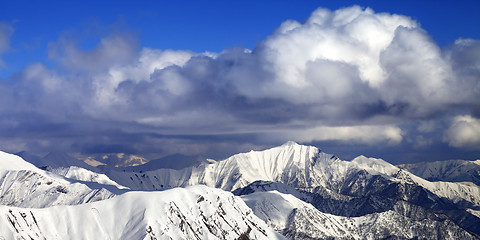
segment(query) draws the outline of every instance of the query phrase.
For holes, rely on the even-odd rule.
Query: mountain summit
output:
[[[269,149],[236,154],[226,159],[178,170],[162,169],[121,171],[109,170],[102,174],[75,167],[53,169],[48,167],[49,172],[38,169],[17,156],[1,153],[2,163],[12,162],[0,169],[1,190],[0,203],[9,207],[46,207],[56,205],[76,205],[86,203],[108,216],[117,216],[103,202],[108,201],[118,203],[131,200],[105,200],[110,199],[128,199],[123,195],[157,198],[155,194],[139,194],[136,190],[163,190],[160,198],[165,199],[179,191],[173,188],[200,185],[208,186],[200,188],[186,188],[195,193],[194,201],[184,206],[193,211],[195,207],[218,197],[206,197],[198,192],[215,190],[220,197],[226,191],[231,191],[239,197],[231,196],[214,207],[216,212],[222,205],[229,205],[231,209],[242,209],[240,201],[245,201],[254,214],[268,225],[261,225],[252,218],[253,224],[242,225],[241,221],[246,221],[249,211],[236,211],[227,222],[236,221],[237,226],[244,225],[234,238],[247,235],[251,238],[278,237],[267,233],[271,227],[289,239],[372,239],[384,238],[407,239],[417,238],[426,239],[436,238],[445,239],[478,239],[480,235],[480,187],[471,182],[453,182],[429,181],[380,159],[360,156],[350,161],[344,161],[334,155],[322,152],[317,147],[288,142],[280,146]],[[219,239],[218,232],[231,231],[231,226],[222,225],[216,228],[197,219],[205,217],[206,212],[213,213],[211,208],[199,209],[199,214],[188,215],[181,207],[171,213],[179,217],[172,225],[154,224],[150,222],[162,222],[166,219],[152,219],[136,214],[150,208],[122,204],[127,212],[117,219],[121,223],[132,221],[146,228],[145,233],[134,226],[137,236],[155,238],[159,236],[187,238],[203,237]],[[51,218],[59,218],[62,213],[46,209],[44,214],[36,211],[8,208],[0,208],[8,217],[14,231],[24,231],[41,236],[42,227],[33,227],[38,215],[44,222]],[[226,215],[222,213],[211,220],[216,227]],[[114,228],[110,225],[105,236],[115,236]],[[66,224],[65,229],[82,229]],[[92,217],[79,214],[77,218],[88,219]],[[25,224],[17,220],[25,215]],[[194,229],[208,228],[210,233]],[[69,218],[64,220],[72,223],[77,221]],[[191,228],[185,222],[196,224]],[[84,207],[71,206],[75,209],[83,209]],[[93,217],[99,221],[104,218]],[[70,210],[75,212],[84,210]]]
[[[301,145],[294,142],[288,142],[280,146],[261,151],[253,151],[237,154],[221,161],[180,170],[163,169],[141,172],[121,172],[111,171],[106,174],[113,180],[132,189],[145,190],[157,190],[201,184],[234,192],[239,195],[246,195],[256,192],[278,191],[282,193],[290,194],[311,205],[322,213],[345,217],[359,217],[391,211],[389,216],[395,219],[403,219],[404,224],[409,223],[416,224],[417,216],[412,212],[423,212],[423,218],[428,218],[432,225],[440,226],[438,221],[448,220],[456,227],[448,230],[454,232],[460,231],[460,237],[465,230],[467,235],[480,233],[480,219],[477,215],[477,209],[480,209],[480,188],[472,183],[431,182],[414,175],[381,159],[360,156],[350,161],[344,161],[333,155],[322,152],[317,147]],[[281,231],[291,231],[293,238],[303,238],[297,227]],[[418,225],[419,231],[431,232],[433,228],[427,229],[425,225]],[[270,187],[256,187],[259,182],[271,183]],[[385,226],[377,231],[392,232]],[[416,236],[406,234],[401,237],[410,238]],[[443,236],[449,235],[449,231],[438,234]],[[360,225],[356,231],[361,232]],[[321,236],[313,234],[309,237]]]

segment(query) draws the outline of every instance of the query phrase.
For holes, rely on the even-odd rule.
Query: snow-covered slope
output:
[[[463,201],[470,202],[476,206],[480,206],[480,186],[467,182],[443,182],[441,181],[431,182],[415,175],[407,171],[405,171],[386,162],[380,159],[371,158],[367,158],[363,156],[360,156],[351,161],[355,163],[362,169],[369,171],[373,171],[393,177],[392,180],[397,181],[403,181],[421,186],[430,191],[438,196],[447,198],[456,203]]]
[[[93,182],[105,185],[111,185],[116,187],[119,189],[129,189],[126,187],[122,186],[118,184],[112,180],[107,176],[104,174],[98,173],[82,168],[74,166],[70,167],[66,168],[62,167],[53,169],[49,168],[47,168],[49,172],[55,173],[55,174],[63,176],[69,179],[77,180],[82,181],[89,182]]]
[[[24,160],[20,157],[16,155],[0,151],[0,171],[19,171],[23,170],[26,171],[30,171],[39,173],[43,173],[45,172],[41,170],[36,167],[32,164]]]
[[[457,225],[473,233],[480,234],[480,219],[466,209],[476,210],[480,209],[480,188],[474,184],[442,182],[430,182],[392,165],[380,159],[370,158],[360,156],[351,161],[341,160],[333,155],[324,153],[315,147],[299,145],[291,141],[281,146],[261,151],[254,151],[238,154],[216,163],[178,170],[162,169],[140,173],[132,173],[114,171],[106,173],[110,178],[122,185],[135,189],[151,190],[200,184],[232,191],[239,189],[259,180],[283,184],[296,190],[305,197],[294,195],[308,201],[318,209],[327,213],[350,217],[358,217],[392,210],[399,202],[404,201],[422,208],[428,209],[436,214],[444,214]]]
[[[292,195],[280,193],[276,191],[271,191],[267,192],[257,192],[247,195],[242,196],[242,198],[255,214],[265,221],[269,226],[282,233],[290,239],[382,239],[389,238],[412,239],[416,238],[421,239],[477,239],[472,235],[449,220],[438,215],[433,218],[423,217],[421,220],[400,214],[407,208],[411,210],[412,206],[404,202],[399,202],[395,208],[386,212],[369,214],[359,217],[344,217],[323,213],[310,204],[302,201]],[[422,208],[416,208],[417,213],[422,210],[422,214],[429,215]]]
[[[353,190],[349,184],[359,184],[356,178],[359,174],[365,175],[365,182],[360,184],[366,184],[372,176],[380,176],[392,182],[401,182],[419,185],[441,197],[447,198],[455,202],[465,201],[480,207],[480,187],[470,184],[463,183],[429,182],[380,159],[370,158],[360,156],[351,161],[343,161],[333,155],[324,153],[315,147],[299,145],[293,142],[289,142],[281,146],[262,151],[254,151],[238,154],[224,160],[211,164],[202,165],[179,170],[161,169],[139,173],[133,172],[127,172],[111,171],[107,173],[110,178],[120,184],[134,189],[145,190],[154,190],[182,186],[201,184],[230,191],[244,187],[257,180],[278,182],[309,191],[317,191],[321,189],[333,195],[340,193],[350,186],[349,192]],[[353,186],[364,192],[366,186]]]
[[[270,191],[268,192],[257,192],[247,195],[241,196],[245,202],[254,212],[258,216],[262,219],[275,230],[284,234],[296,232],[295,234],[304,236],[303,238],[346,238],[354,238],[350,231],[338,220],[343,220],[348,218],[325,214],[319,211],[310,204],[304,202],[290,194],[284,194],[277,191]],[[295,222],[295,213],[301,211],[309,214],[308,218],[302,219],[303,223]],[[308,227],[312,230],[306,231],[302,231],[298,228],[303,226]]]
[[[359,156],[351,161],[341,160],[333,155],[324,153],[314,147],[289,142],[281,146],[265,150],[238,154],[224,160],[178,170],[169,169],[135,172],[107,170],[104,175],[75,167],[65,168],[46,168],[52,172],[43,171],[17,157],[3,153],[0,160],[7,159],[0,166],[0,204],[25,207],[43,207],[56,205],[90,203],[74,207],[57,206],[41,210],[44,223],[58,218],[65,222],[59,225],[71,230],[54,230],[61,236],[69,231],[89,239],[91,233],[83,233],[74,226],[92,222],[97,224],[93,228],[109,236],[118,237],[163,238],[196,238],[213,238],[223,231],[235,232],[230,225],[218,221],[208,224],[205,211],[212,214],[228,207],[238,210],[236,201],[223,201],[212,210],[193,211],[188,202],[196,202],[197,207],[202,208],[205,201],[216,197],[178,195],[178,189],[168,190],[172,188],[191,186],[200,184],[231,191],[245,199],[257,215],[279,232],[293,239],[324,238],[352,239],[397,238],[428,238],[432,236],[450,239],[460,238],[467,239],[480,236],[480,187],[472,183],[460,182],[430,182],[380,159]],[[39,235],[49,233],[51,227],[40,227],[36,211],[4,206],[0,211],[4,211],[14,232],[22,232],[14,226],[25,228],[32,235],[36,230]],[[153,220],[146,212],[158,212],[150,210],[150,197],[168,214]],[[117,206],[125,206],[121,213],[108,213],[116,209],[105,203]],[[126,200],[107,200],[94,203],[90,202],[109,198],[128,191],[115,199],[130,199]],[[252,226],[236,232],[236,237],[245,232],[254,233]],[[105,215],[115,219],[105,225],[103,217],[105,208]],[[113,233],[116,226],[123,226],[125,233]],[[163,192],[139,192],[135,190],[167,190]],[[225,220],[221,214],[214,219],[222,218],[228,224],[238,220]],[[85,216],[80,213],[91,211],[99,213]],[[81,220],[72,220],[74,214],[79,214]],[[96,206],[94,211],[82,206]],[[242,223],[249,225],[243,214]],[[140,206],[131,206],[131,202],[138,202]],[[211,189],[219,194],[223,194],[222,190]],[[174,199],[167,203],[164,199],[171,199],[170,194]],[[171,214],[174,205],[179,208]],[[176,199],[187,202],[178,204]],[[191,227],[190,223],[195,223],[197,227]],[[208,187],[199,187],[210,191]]]
[[[462,182],[471,182],[480,185],[480,160],[473,161],[459,160],[449,160],[445,161],[425,162],[413,164],[404,164],[397,166],[404,169],[418,176],[427,180],[434,181]]]
[[[37,168],[16,155],[0,152],[0,204],[4,205],[24,207],[45,207],[55,205],[66,205],[77,204],[101,200],[113,197],[113,193],[105,189],[103,185],[96,184],[92,187],[79,182],[69,180],[60,176]]]
[[[203,186],[195,186],[184,189],[179,188],[161,192],[129,192],[110,199],[98,202],[73,206],[56,206],[43,209],[30,209],[0,206],[0,236],[6,239],[48,239],[80,239],[84,240],[93,239],[240,239],[283,239],[283,237],[271,229],[250,210],[241,199],[228,192]]]
[[[310,175],[310,169],[318,162],[328,162],[330,158],[337,159],[331,155],[319,152],[317,148],[309,146],[303,146],[290,142],[281,146],[263,151],[254,151],[238,154],[222,161],[179,170],[162,169],[140,173],[128,173],[115,171],[111,171],[107,173],[110,178],[122,185],[135,189],[153,190],[171,187],[203,184],[214,187],[221,188],[228,191],[243,187],[256,180],[275,181],[294,184],[300,186],[309,187],[319,183],[310,181],[315,181],[320,177],[314,177]],[[322,171],[318,171],[325,175],[330,173]]]
[[[107,176],[103,174],[99,173],[99,169],[89,165],[86,162],[79,160],[71,155],[63,152],[52,152],[48,154],[42,158],[25,151],[14,154],[20,157],[27,162],[28,162],[43,170],[63,176],[70,179],[81,181],[91,182],[95,182],[100,184],[111,185],[115,186],[120,189],[126,189],[126,187],[120,185],[113,181]]]

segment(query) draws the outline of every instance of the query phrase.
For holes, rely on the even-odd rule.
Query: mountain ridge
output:
[[[18,156],[0,151],[0,204],[9,206],[26,207],[46,207],[56,205],[72,205],[111,198],[116,195],[114,191],[121,191],[116,186],[103,184],[94,182],[88,182],[66,178],[51,172],[40,169]]]
[[[300,145],[290,141],[280,146],[262,151],[252,151],[245,153],[240,153],[226,159],[209,164],[177,170],[161,169],[139,173],[129,173],[113,171],[104,173],[121,185],[140,190],[157,190],[172,187],[179,187],[198,184],[202,184],[230,191],[243,187],[257,180],[280,182],[293,185],[300,188],[308,189],[319,188],[340,190],[340,182],[345,181],[345,177],[353,172],[365,171],[370,175],[379,175],[393,181],[406,181],[417,184],[440,196],[456,202],[466,201],[476,206],[480,206],[480,188],[472,184],[464,183],[430,182],[403,170],[381,159],[360,156],[350,161],[341,160],[334,155],[321,152],[317,147]]]
[[[163,190],[168,193],[172,188],[205,185],[212,188],[218,188],[220,192],[230,191],[247,201],[257,216],[264,220],[269,226],[291,239],[314,239],[318,238],[359,239],[380,237],[406,239],[417,237],[431,239],[428,234],[433,233],[446,239],[464,238],[469,239],[479,239],[480,232],[480,187],[473,183],[457,182],[428,181],[381,159],[368,157],[361,155],[349,161],[342,160],[334,155],[322,152],[317,147],[301,145],[290,141],[280,146],[260,151],[253,151],[237,154],[223,160],[177,170],[171,169],[160,169],[138,172],[108,170],[103,173],[96,173],[78,167],[58,168],[45,167],[50,172],[41,170],[30,164],[18,162],[9,167],[13,169],[2,171],[8,178],[0,176],[0,180],[7,183],[14,182],[15,186],[8,189],[29,189],[12,196],[3,191],[1,197],[24,199],[22,195],[27,196],[27,202],[8,204],[12,206],[29,207],[35,202],[31,190],[41,193],[51,193],[51,188],[38,191],[38,186],[47,186],[42,179],[51,176],[59,180],[53,184],[62,186],[55,193],[61,197],[65,188],[75,201],[56,201],[54,196],[50,203],[39,207],[46,207],[56,205],[75,205],[97,201],[101,202],[141,191]],[[110,194],[79,201],[84,191],[103,189]],[[375,235],[361,234],[364,228],[371,229]],[[278,200],[278,207],[274,207],[277,203],[270,201],[266,196]],[[23,217],[21,211],[12,215]],[[378,220],[386,224],[375,225]],[[417,230],[408,233],[409,227]],[[150,232],[160,233],[153,228]],[[24,159],[15,158],[17,162]],[[10,186],[1,182],[3,186]],[[76,192],[80,188],[85,190]],[[33,170],[20,170],[24,168]]]
[[[0,206],[0,214],[7,217],[0,218],[0,236],[10,239],[113,239],[233,239],[245,236],[251,239],[285,239],[281,235],[268,228],[266,224],[252,213],[242,200],[230,193],[218,189],[214,189],[204,186],[185,187],[159,192],[130,192],[107,200],[74,206],[57,206],[40,209],[35,209]]]

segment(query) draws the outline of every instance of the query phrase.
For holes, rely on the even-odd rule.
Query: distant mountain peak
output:
[[[351,162],[357,164],[359,167],[368,171],[370,170],[373,171],[380,173],[391,175],[399,171],[399,168],[381,159],[377,158],[365,157],[364,155],[360,155],[352,160]]]
[[[289,140],[291,141],[288,141],[285,143],[280,146],[297,146],[301,145],[294,141]]]
[[[88,164],[74,156],[66,152],[62,151],[54,151],[49,153],[45,156],[39,161],[34,164],[38,167],[48,167],[52,168],[65,167],[76,166],[81,167],[86,169],[90,169],[92,168]]]
[[[108,154],[101,154],[94,156],[94,160],[99,161],[97,162],[103,163],[111,167],[121,167],[136,166],[144,164],[148,162],[149,161],[145,158],[141,156],[132,154],[122,153],[110,153]]]

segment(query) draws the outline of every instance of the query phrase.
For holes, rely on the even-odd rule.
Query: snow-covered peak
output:
[[[371,158],[361,155],[352,160],[353,163],[357,164],[358,167],[365,170],[369,172],[369,173],[376,174],[380,173],[381,174],[392,175],[398,172],[399,170],[400,169],[391,164],[381,159],[375,158]]]
[[[414,174],[422,178],[432,181],[466,182],[472,182],[480,186],[480,160],[473,161],[463,160],[448,160],[446,161],[423,162],[410,164],[405,164],[397,165],[401,168],[405,169]]]
[[[129,189],[125,187],[118,184],[112,180],[107,176],[103,174],[94,172],[86,169],[74,166],[65,168],[61,167],[62,168],[49,169],[49,173],[50,172],[63,176],[71,180],[77,180],[81,182],[91,182],[98,183],[104,185],[109,185],[114,186],[119,189]]]
[[[297,142],[293,141],[287,141],[287,142],[281,145],[282,146],[286,147],[293,146],[299,146],[299,144]]]
[[[222,163],[227,164],[227,163],[234,164],[238,167],[242,175],[258,178],[260,176],[266,178],[261,180],[275,180],[286,171],[289,171],[295,168],[302,169],[311,165],[314,158],[319,153],[318,149],[312,146],[308,146],[300,145],[294,142],[289,142],[283,145],[262,151],[253,151],[246,153],[241,153],[233,156],[222,161]]]
[[[238,154],[218,162],[180,170],[162,169],[140,173],[130,172],[119,172],[113,171],[106,173],[111,179],[124,186],[139,190],[154,190],[202,184],[231,191],[244,187],[256,181],[266,181],[282,183],[292,187],[308,191],[322,189],[328,194],[334,196],[347,189],[354,189],[359,190],[354,194],[362,194],[363,190],[368,191],[363,184],[374,175],[381,175],[386,181],[401,182],[419,185],[442,197],[446,197],[456,202],[466,200],[476,205],[480,205],[480,189],[475,186],[452,183],[432,183],[400,169],[383,160],[361,156],[351,161],[344,161],[330,154],[323,153],[317,147],[294,144],[284,144],[284,145],[261,151],[253,151]],[[360,186],[351,185],[355,183]]]
[[[27,170],[36,172],[41,171],[32,164],[26,161],[20,157],[16,155],[0,151],[0,171],[14,171]]]
[[[111,187],[118,190],[118,186],[104,185],[100,183],[86,183],[76,180],[68,179],[54,173],[42,170],[18,156],[0,151],[0,205],[28,207],[42,207],[56,205],[63,205],[76,204],[100,200],[112,197],[115,195],[103,187]]]

